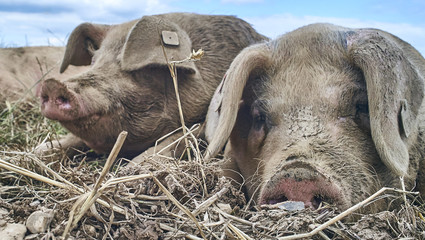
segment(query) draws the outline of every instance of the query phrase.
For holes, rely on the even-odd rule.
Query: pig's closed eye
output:
[[[252,120],[253,120],[252,125],[252,129],[256,131],[260,131],[262,130],[266,131],[268,130],[270,126],[268,116],[267,118],[267,113],[265,109],[265,105],[266,105],[263,101],[257,100],[252,104],[251,110]]]
[[[356,103],[356,114],[369,114],[369,109],[368,104],[362,104],[358,103],[357,105]]]
[[[258,131],[262,130],[260,129],[265,126],[266,122],[266,116],[264,114],[260,113],[255,116],[254,117],[253,122],[253,126],[252,126],[254,130]]]
[[[251,109],[251,113],[252,121],[251,128],[249,132],[249,143],[250,147],[255,148],[259,148],[266,137],[270,128],[269,119],[268,119],[266,111],[264,109],[264,103],[258,100],[256,100],[252,105]]]
[[[356,122],[360,127],[370,131],[370,125],[369,112],[369,108],[367,103],[363,104],[364,103],[359,103],[357,104],[356,105],[356,114],[355,116]]]

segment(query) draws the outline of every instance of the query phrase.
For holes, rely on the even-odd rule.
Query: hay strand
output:
[[[119,134],[119,135],[115,143],[99,177],[95,185],[90,193],[82,195],[80,199],[76,202],[70,214],[67,227],[63,234],[63,239],[66,239],[70,231],[75,228],[80,220],[103,192],[100,188],[102,183],[119,153],[123,144],[128,133],[124,131]],[[73,212],[80,206],[81,206],[76,214]],[[85,199],[84,202],[80,201],[81,199]]]

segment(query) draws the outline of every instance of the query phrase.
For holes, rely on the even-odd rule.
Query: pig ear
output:
[[[99,48],[107,32],[111,27],[108,25],[104,25],[87,23],[83,23],[76,27],[71,34],[68,40],[63,60],[60,69],[60,73],[63,73],[70,64],[75,66],[90,65],[92,60],[93,51]]]
[[[371,131],[372,137],[379,155],[383,162],[394,173],[401,176],[406,175],[409,167],[409,143],[418,131],[417,119],[424,96],[424,59],[416,50],[407,43],[388,33],[372,29],[365,29],[354,32],[349,32],[347,36],[347,44],[350,58],[363,72],[367,86]]]
[[[160,67],[167,66],[167,61],[164,54],[163,45],[169,62],[170,61],[175,61],[182,60],[190,56],[192,49],[192,44],[188,34],[178,26],[170,21],[153,16],[146,16],[142,18],[133,26],[128,35],[122,53],[122,69],[126,71],[132,71],[141,69],[147,67]],[[197,68],[193,62],[186,62],[184,63],[175,65],[179,68],[184,70],[189,73],[195,73]]]
[[[270,66],[270,52],[267,44],[260,44],[246,48],[234,59],[221,83],[217,89],[213,97],[209,107],[206,119],[206,127],[205,134],[209,144],[205,156],[206,159],[213,157],[223,148],[232,131],[235,124],[242,95],[250,77],[254,72],[258,71],[262,72]]]

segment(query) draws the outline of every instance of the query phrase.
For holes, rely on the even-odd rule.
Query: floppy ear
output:
[[[178,26],[168,20],[163,19],[153,16],[146,16],[142,18],[133,26],[128,35],[122,53],[122,70],[131,71],[149,67],[167,66],[167,61],[164,55],[163,46],[164,46],[168,61],[176,61],[185,59],[192,53],[192,44],[188,34]],[[193,73],[197,72],[197,68],[193,62],[184,62],[175,66],[189,73]]]
[[[90,65],[92,58],[92,50],[98,50],[107,32],[110,28],[110,25],[104,25],[87,23],[83,23],[76,27],[71,34],[68,40],[63,60],[60,69],[60,73],[63,73],[70,64],[75,66]]]
[[[213,97],[207,113],[206,122],[206,137],[209,143],[205,156],[206,159],[213,157],[223,148],[231,133],[237,117],[241,99],[246,85],[250,77],[251,73],[259,69],[266,69],[270,64],[270,54],[267,44],[260,44],[246,48],[234,59],[221,83],[217,89]]]
[[[361,29],[356,31],[347,33],[347,45],[350,59],[363,71],[367,87],[371,130],[372,137],[379,155],[386,166],[399,176],[406,176],[409,165],[409,139],[414,138],[418,130],[417,116],[424,97],[424,78],[425,74],[424,67],[425,60],[416,50],[407,43],[388,33],[379,30],[369,29]]]

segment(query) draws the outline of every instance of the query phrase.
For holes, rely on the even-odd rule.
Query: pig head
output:
[[[62,147],[77,147],[86,145],[99,153],[108,153],[112,148],[119,133],[124,130],[129,133],[121,152],[124,156],[132,157],[141,153],[153,145],[157,139],[179,127],[180,123],[175,93],[167,62],[186,59],[195,50],[202,48],[205,52],[204,58],[198,62],[187,62],[176,65],[178,82],[185,122],[189,126],[204,120],[210,100],[223,75],[235,56],[247,46],[266,38],[259,34],[247,23],[237,18],[229,16],[213,16],[184,13],[173,13],[146,17],[117,25],[104,25],[85,23],[78,26],[71,34],[67,44],[60,72],[64,71],[70,65],[90,65],[90,69],[81,75],[62,81],[51,79],[44,81],[41,88],[41,112],[48,118],[58,121],[72,133],[61,142]]]
[[[40,47],[1,48],[0,49],[0,85],[2,86],[0,92],[0,100],[2,101],[6,99],[10,101],[17,100],[27,93],[36,94],[37,88],[37,83],[43,79],[51,78],[64,79],[85,71],[85,67],[72,67],[63,73],[59,73],[59,65],[65,51],[65,47],[54,47],[42,46]]]
[[[225,156],[231,159],[224,167],[224,174],[244,185],[248,197],[253,198],[259,204],[272,204],[288,200],[303,201],[306,206],[316,208],[323,202],[331,203],[345,209],[363,200],[384,186],[401,188],[399,177],[403,176],[408,189],[416,188],[425,195],[423,183],[424,131],[424,92],[425,60],[411,45],[388,33],[374,29],[351,29],[325,24],[314,24],[295,30],[267,43],[258,44],[245,49],[235,58],[213,98],[207,115],[206,136],[210,143],[205,157],[213,157],[228,142],[225,148]],[[379,202],[369,207],[376,210],[385,205]]]

